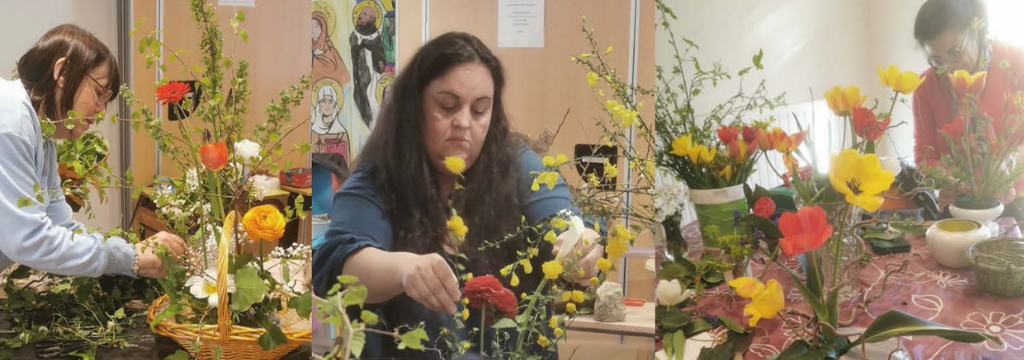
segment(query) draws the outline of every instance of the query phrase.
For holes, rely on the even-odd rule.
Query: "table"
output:
[[[877,256],[858,274],[862,292],[869,297],[881,293],[884,268],[889,264],[899,264],[910,258],[910,263],[906,272],[891,276],[886,291],[855,318],[853,327],[865,328],[878,316],[890,310],[897,309],[927,320],[953,327],[988,333],[1001,339],[1005,344],[999,345],[991,341],[977,344],[957,343],[939,337],[925,336],[902,337],[899,341],[914,359],[932,360],[943,359],[1024,359],[1024,298],[1008,299],[985,293],[978,286],[971,269],[946,269],[934,261],[923,237],[907,236],[912,248],[911,253]],[[777,354],[795,341],[802,327],[790,328],[776,318],[760,321],[755,329],[757,336],[744,359],[762,359]],[[743,307],[748,301],[735,296],[730,287],[723,285],[707,291],[698,304],[699,309],[718,316],[725,316],[739,323],[746,323],[748,319],[743,314]],[[782,285],[786,294],[786,306],[810,311],[784,269],[773,267],[765,278],[776,278]],[[684,236],[691,247],[700,247],[700,233],[696,223],[684,227]],[[724,339],[727,330],[721,327],[709,332],[717,340]],[[789,268],[799,272],[799,263],[795,257],[783,262]],[[851,303],[840,304],[842,318],[849,318]],[[1011,221],[1000,220],[1001,230],[1017,230]],[[752,273],[759,274],[763,267],[752,263]]]
[[[632,306],[626,306],[626,320],[622,322],[604,322],[596,321],[592,315],[577,316],[571,323],[567,324],[567,330],[627,336],[654,337],[656,329],[655,322],[655,303],[649,302],[640,307]]]
[[[578,316],[566,325],[567,334],[566,342],[559,344],[559,357],[563,360],[573,359],[642,360],[652,359],[654,350],[655,318],[655,304],[647,303],[641,307],[627,306],[626,320],[622,322],[601,322],[594,320],[593,315],[586,315]]]

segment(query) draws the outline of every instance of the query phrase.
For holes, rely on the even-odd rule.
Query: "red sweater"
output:
[[[925,79],[915,92],[913,98],[913,104],[915,127],[915,161],[918,167],[932,165],[937,162],[941,154],[948,154],[950,150],[947,142],[938,132],[941,126],[951,123],[955,119],[953,94],[948,87],[948,81],[940,82],[934,68],[930,68],[923,73]],[[980,107],[992,120],[995,129],[999,135],[1007,104],[1005,94],[1024,90],[1024,52],[1023,50],[992,41],[991,59],[985,85],[980,98]],[[1003,69],[999,64],[1005,60],[1010,62],[1010,69]]]

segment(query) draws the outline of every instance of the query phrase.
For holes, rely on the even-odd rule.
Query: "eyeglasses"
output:
[[[928,58],[928,64],[937,69],[947,65],[951,62],[951,60],[961,59],[966,49],[969,40],[973,34],[969,33],[964,36],[962,44],[957,48],[951,49],[945,56],[939,55],[930,55]]]
[[[96,97],[96,104],[100,106],[105,106],[112,96],[113,91],[109,89],[103,85],[96,79],[90,75],[85,75],[94,82],[101,90],[94,89]]]

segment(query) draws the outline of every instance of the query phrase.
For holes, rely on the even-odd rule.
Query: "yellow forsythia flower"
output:
[[[549,327],[553,329],[558,328],[558,318],[554,316],[552,316],[549,320]]]
[[[462,301],[464,305],[468,305],[469,303],[469,299],[467,298],[463,298]]]
[[[587,77],[588,85],[592,87],[598,82],[600,78],[599,77],[596,73],[592,72],[588,72]]]
[[[560,217],[555,217],[557,218],[552,219],[550,224],[552,228],[556,229],[560,231],[565,231],[568,226],[569,226],[568,222],[564,219]]]
[[[503,276],[508,276],[510,272],[511,273],[513,264],[510,264],[500,269],[499,273]]]
[[[461,316],[463,321],[468,320],[470,313],[468,308],[466,308],[462,310]]]
[[[553,244],[557,241],[557,237],[554,231],[549,231],[544,235],[544,240],[548,242]]]
[[[542,184],[546,185],[546,186],[549,191],[552,190],[559,180],[559,176],[557,172],[541,172],[534,180],[533,184],[531,187],[531,191],[540,191],[539,185]]]
[[[611,164],[607,159],[605,159],[604,166],[604,176],[607,178],[613,178],[617,176],[618,175],[618,171],[615,165]]]
[[[600,279],[596,277],[592,277],[590,280],[591,283],[594,287],[598,287],[600,284]]]
[[[520,266],[523,268],[523,272],[526,274],[531,274],[533,270],[532,265],[532,263],[528,260],[530,259],[523,259],[519,261]]]
[[[609,54],[613,51],[613,47],[611,46],[610,46],[605,50],[604,55],[608,55]]]
[[[285,226],[287,222],[283,215],[278,208],[272,205],[261,205],[249,209],[244,215],[242,219],[242,224],[249,237],[254,240],[271,241],[275,241],[281,238],[284,234]]]
[[[560,337],[564,334],[564,331],[560,328],[555,328],[553,332],[555,336]]]
[[[539,335],[537,340],[537,344],[540,346],[545,348],[550,346],[550,342],[548,338],[547,338],[543,335]]]
[[[520,281],[518,277],[514,272],[512,275],[512,277],[510,283],[510,284],[512,287],[516,287],[519,285]]]
[[[453,156],[445,157],[444,164],[447,169],[454,174],[460,174],[464,171],[466,166],[465,161],[461,157]]]
[[[450,231],[455,235],[459,237],[465,237],[468,232],[468,228],[461,217],[457,215],[453,215],[447,222],[447,226]]]
[[[544,263],[542,267],[543,272],[546,279],[552,280],[557,279],[561,275],[564,270],[563,266],[560,262],[556,260],[552,260]]]
[[[535,247],[528,250],[529,257],[532,258],[536,257],[539,253],[539,249]],[[553,232],[548,232],[551,233],[553,236]]]

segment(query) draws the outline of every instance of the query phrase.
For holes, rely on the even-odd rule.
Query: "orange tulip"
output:
[[[973,74],[970,74],[966,71],[962,70],[958,70],[953,73],[948,75],[955,95],[957,99],[967,99],[968,94],[976,97],[980,96],[981,92],[985,86],[987,73],[985,71]]]
[[[826,212],[820,207],[814,207],[803,207],[796,213],[786,212],[778,219],[778,226],[784,237],[779,240],[779,245],[787,256],[795,256],[818,248],[831,236],[833,228],[827,221]]]
[[[948,124],[941,126],[940,130],[948,136],[955,141],[964,135],[965,129],[965,123],[962,117],[957,117],[954,121]]]
[[[786,137],[784,132],[782,139],[776,139],[775,146],[776,150],[782,153],[789,153],[793,152],[797,150],[804,140],[806,136],[806,132],[800,132]]]
[[[211,170],[218,171],[222,169],[227,165],[228,159],[228,150],[226,144],[223,142],[216,142],[218,143],[204,145],[200,148],[201,160],[204,166]]]
[[[881,137],[889,126],[892,118],[887,118],[879,122],[874,113],[863,107],[858,107],[852,111],[853,130],[855,134],[869,141],[875,141]]]

